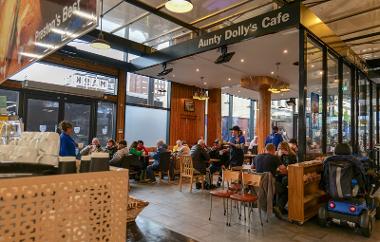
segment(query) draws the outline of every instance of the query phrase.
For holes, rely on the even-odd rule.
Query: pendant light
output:
[[[192,0],[168,0],[165,5],[166,9],[172,12],[177,13],[185,13],[189,12],[193,9],[193,5],[191,1]]]
[[[194,92],[193,99],[203,101],[208,100],[209,98],[208,94],[206,89],[200,88],[198,89]],[[203,84],[204,77],[201,77],[201,81]]]
[[[103,35],[102,28],[103,10],[103,5],[104,1],[102,0],[101,3],[101,7],[100,24],[100,32],[97,39],[91,42],[91,47],[97,49],[101,49],[106,50],[104,49],[109,49],[111,48],[110,43],[105,40]]]

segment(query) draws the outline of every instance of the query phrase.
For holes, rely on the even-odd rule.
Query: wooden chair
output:
[[[180,169],[179,188],[182,193],[182,187],[183,179],[185,178],[189,178],[190,180],[190,193],[192,192],[192,188],[193,184],[194,181],[198,182],[199,180],[201,183],[202,190],[203,192],[204,188],[205,175],[200,174],[196,174],[194,171],[193,164],[191,156],[182,156],[178,159],[180,159]],[[194,179],[195,177],[195,181]]]
[[[226,225],[230,227],[230,224],[228,218],[228,202],[231,195],[239,191],[239,186],[235,186],[235,184],[239,184],[240,180],[240,171],[224,170],[222,174],[222,189],[224,190],[216,190],[210,191],[210,207],[209,220],[211,220],[212,208],[212,198],[215,196],[223,199],[224,213],[224,215],[227,215],[226,221]],[[225,188],[225,182],[227,185],[227,189],[223,189]]]
[[[246,220],[245,209],[248,204],[248,222],[249,220],[248,232],[250,232],[251,224],[251,213],[253,213],[253,208],[254,203],[258,200],[258,197],[256,191],[255,194],[245,192],[245,188],[249,188],[247,187],[250,186],[254,189],[252,190],[255,191],[255,189],[259,188],[261,180],[261,175],[259,174],[246,173],[242,173],[242,187],[243,185],[242,193],[236,193],[231,195],[230,198],[233,201],[236,201],[240,203],[240,209],[242,204],[244,208],[244,217]],[[261,226],[262,225],[263,225],[261,218],[261,213],[259,210]],[[241,211],[239,208],[239,219],[241,219]],[[231,203],[231,214],[232,212],[232,202]],[[233,216],[230,216],[230,220],[229,225],[231,222],[231,217]]]

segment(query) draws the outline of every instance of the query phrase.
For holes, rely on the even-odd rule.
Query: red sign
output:
[[[0,0],[0,83],[34,62],[53,52],[70,41],[77,38],[82,35],[95,28],[97,24],[97,0]]]

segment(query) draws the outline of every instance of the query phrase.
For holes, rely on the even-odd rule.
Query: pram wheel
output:
[[[326,208],[323,206],[319,208],[318,215],[318,222],[321,227],[327,227],[327,223],[328,224],[326,213],[327,214]]]
[[[363,212],[360,217],[360,229],[362,234],[366,237],[370,237],[372,233],[374,225],[374,217],[370,215],[368,211],[363,211]]]

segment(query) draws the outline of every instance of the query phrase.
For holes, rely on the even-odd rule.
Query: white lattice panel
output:
[[[46,176],[27,178],[4,179],[0,180],[0,242],[27,242],[31,241],[46,242],[102,241],[117,242],[126,240],[126,229],[128,186],[128,171],[118,171],[116,172],[102,172],[64,175]]]

